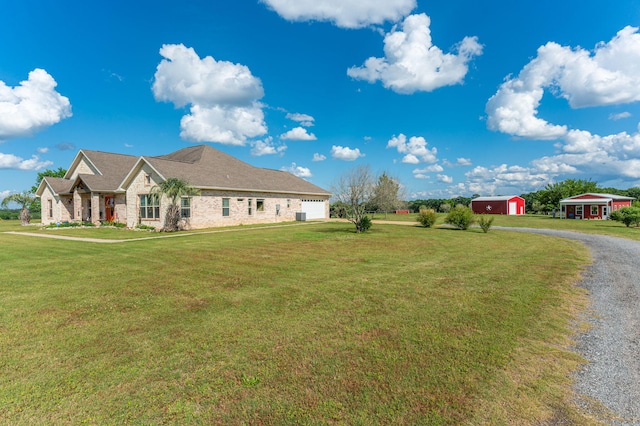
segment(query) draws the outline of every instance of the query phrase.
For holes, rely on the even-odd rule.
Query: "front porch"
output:
[[[610,212],[610,208],[608,204],[596,203],[563,203],[561,206],[561,218],[574,219],[597,220],[607,220]]]

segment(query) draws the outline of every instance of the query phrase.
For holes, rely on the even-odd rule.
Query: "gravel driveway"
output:
[[[580,241],[590,249],[593,264],[587,268],[579,285],[590,292],[591,309],[584,318],[591,326],[590,330],[576,338],[577,350],[589,362],[576,375],[575,391],[581,396],[578,403],[589,412],[596,413],[598,418],[613,425],[640,425],[640,242],[605,236],[572,232],[541,229],[495,227],[500,229],[557,236]]]

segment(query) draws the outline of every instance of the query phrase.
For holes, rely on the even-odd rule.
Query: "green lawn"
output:
[[[496,215],[491,215],[494,219],[493,226],[518,227],[540,228],[555,229],[598,234],[607,235],[638,240],[640,240],[640,227],[635,227],[628,228],[621,223],[609,220],[587,220],[561,219],[546,215],[524,215],[520,216]],[[373,220],[384,221],[416,222],[417,214],[412,213],[407,215],[390,214],[386,215],[377,213]],[[436,226],[443,225],[446,214],[440,212]]]
[[[587,297],[574,285],[581,267],[588,263],[588,254],[572,241],[494,230],[486,234],[477,229],[466,231],[375,224],[369,233],[355,235],[352,223],[329,223],[194,235],[188,237],[101,244],[28,237],[1,233],[20,226],[0,221],[0,424],[121,423],[152,424],[536,424],[553,417],[583,424],[589,420],[572,407],[569,374],[582,361],[569,350],[573,322]],[[81,237],[86,230],[72,230]]]

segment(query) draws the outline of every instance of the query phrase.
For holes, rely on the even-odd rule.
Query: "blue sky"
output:
[[[32,187],[38,170],[68,167],[79,148],[137,155],[162,155],[193,144],[207,143],[255,166],[287,170],[329,190],[336,176],[357,165],[368,164],[375,173],[385,172],[400,180],[408,198],[447,198],[455,196],[521,194],[567,178],[589,179],[623,189],[640,185],[640,1],[479,1],[354,0],[114,1],[104,2],[43,0],[4,3],[0,15],[0,197]]]

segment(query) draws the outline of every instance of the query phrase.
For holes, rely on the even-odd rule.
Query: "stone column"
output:
[[[90,199],[91,207],[91,222],[97,225],[100,223],[100,198],[98,193],[93,193],[92,191],[91,196],[91,201]]]

